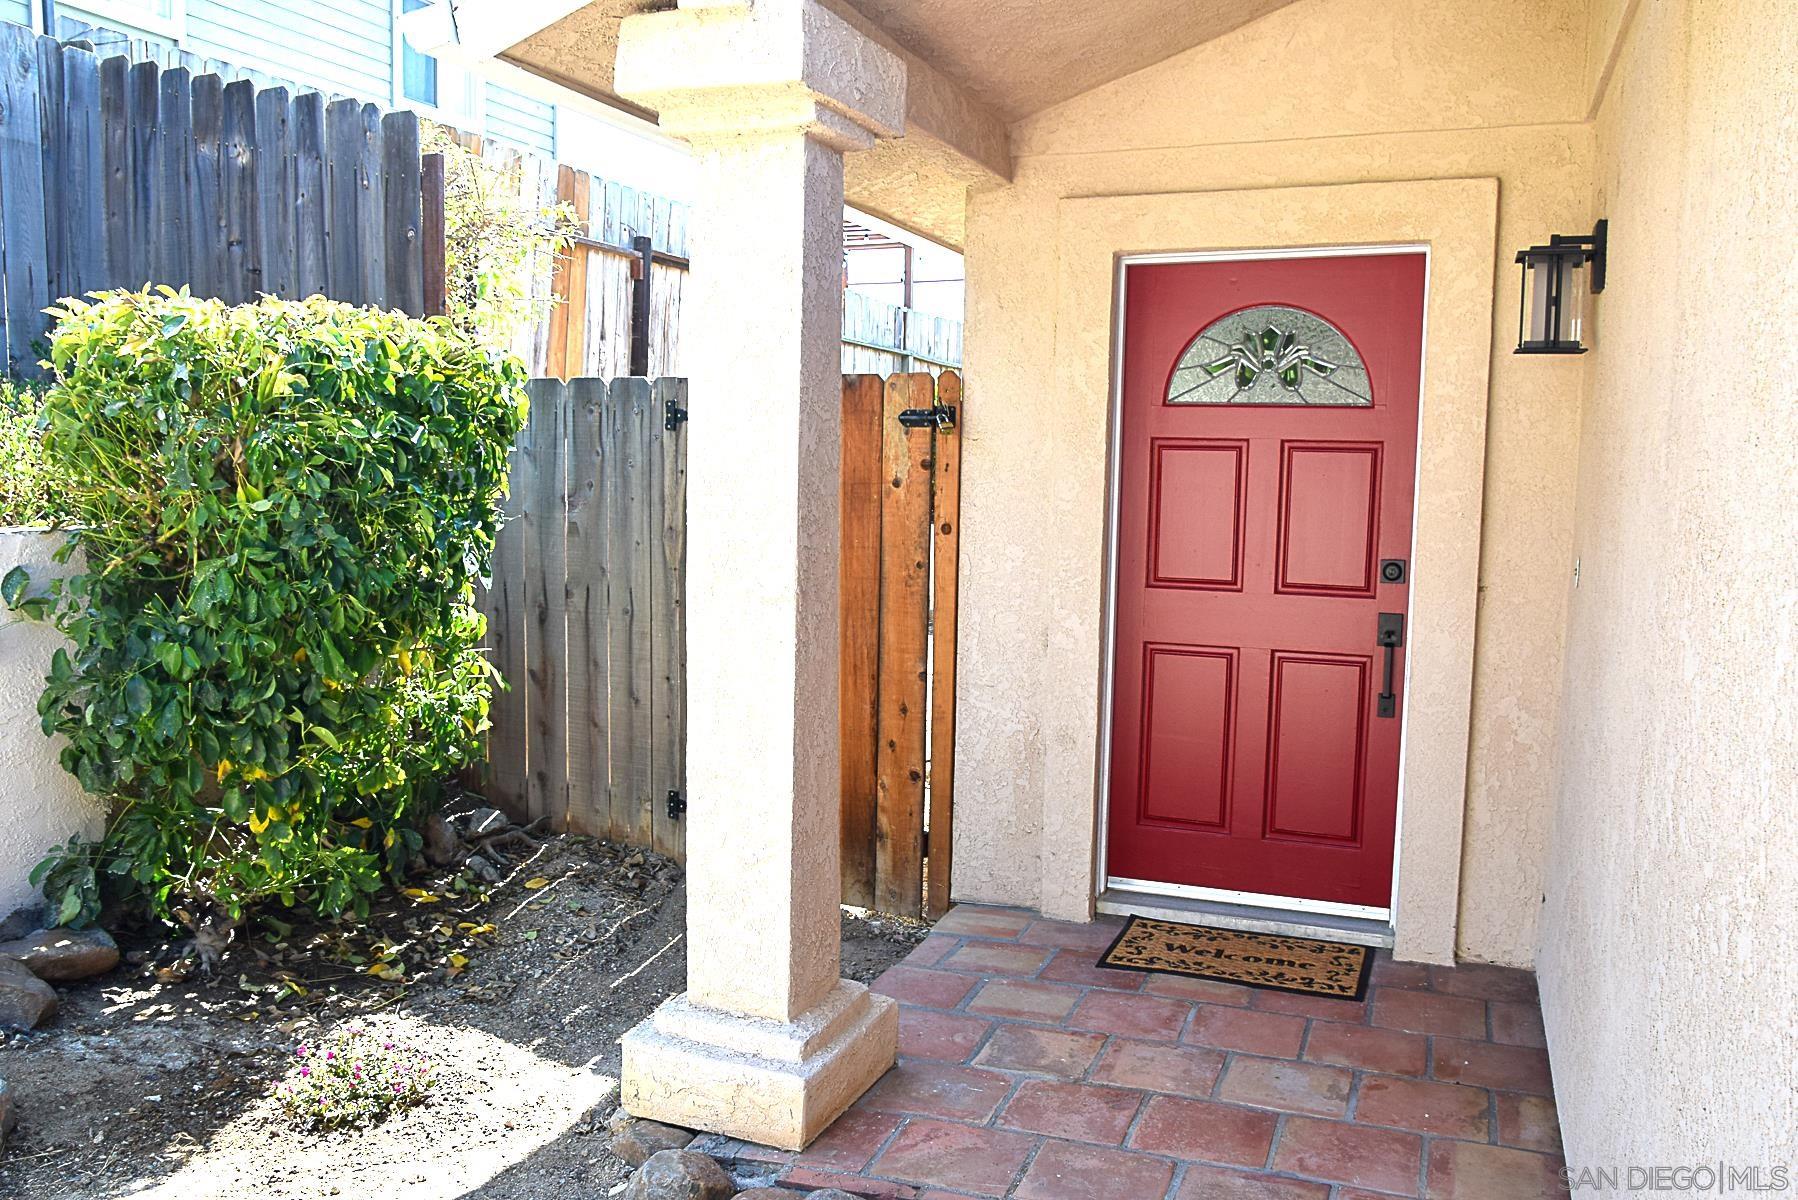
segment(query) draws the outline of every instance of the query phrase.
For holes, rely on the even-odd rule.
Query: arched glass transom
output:
[[[1349,340],[1330,323],[1308,312],[1285,306],[1266,304],[1230,313],[1204,328],[1184,350],[1172,374],[1166,400],[1168,404],[1222,404],[1301,405],[1368,407],[1373,404],[1370,380],[1363,361]]]

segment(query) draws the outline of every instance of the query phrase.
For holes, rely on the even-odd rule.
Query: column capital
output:
[[[757,134],[802,133],[841,151],[871,148],[877,138],[897,138],[904,133],[906,70],[902,60],[814,0],[682,0],[677,10],[631,15],[622,22],[613,84],[620,96],[657,112],[664,131],[694,144],[714,143]]]

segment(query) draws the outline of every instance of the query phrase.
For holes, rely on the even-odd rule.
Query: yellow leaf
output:
[[[384,848],[391,848],[396,839],[395,832],[391,829],[386,832],[383,843]]]
[[[360,817],[348,822],[353,826],[364,829],[370,829],[373,823],[371,819],[367,817]]]
[[[266,830],[271,823],[272,817],[266,815],[259,821],[256,813],[252,812],[248,819],[248,824],[253,833],[258,835]]]
[[[220,761],[217,767],[217,779],[221,784],[231,769],[232,763],[227,759]]]
[[[385,981],[398,981],[403,980],[405,976],[403,966],[382,962],[373,965],[368,968],[368,973]]]
[[[497,932],[497,926],[490,923],[477,925],[470,923],[464,922],[459,924],[458,928],[472,936],[490,935]]]
[[[434,903],[440,900],[440,896],[426,890],[417,888],[403,888],[402,893],[412,898],[419,903],[424,904]]]
[[[529,890],[537,890],[546,887],[550,881],[544,877],[537,877],[525,882],[523,886]]]

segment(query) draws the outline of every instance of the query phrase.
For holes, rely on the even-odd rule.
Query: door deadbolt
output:
[[[1400,584],[1405,582],[1407,571],[1406,561],[1402,559],[1387,559],[1380,562],[1380,576],[1383,581],[1390,584]]]

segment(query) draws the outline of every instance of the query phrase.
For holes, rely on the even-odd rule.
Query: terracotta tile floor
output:
[[[835,1186],[860,1196],[923,1200],[1013,1196],[1026,1200],[1376,1200],[1383,1196],[1433,1200],[1534,1200],[1561,1195],[1558,1131],[1534,981],[1529,973],[1469,964],[1451,970],[1377,959],[1367,1002],[1318,999],[1177,977],[1097,969],[1092,965],[1117,928],[1058,923],[1013,910],[960,906],[874,988],[902,1001],[900,1064],[809,1150],[796,1156],[724,1142],[713,1151],[778,1164],[782,1185],[797,1189]]]

